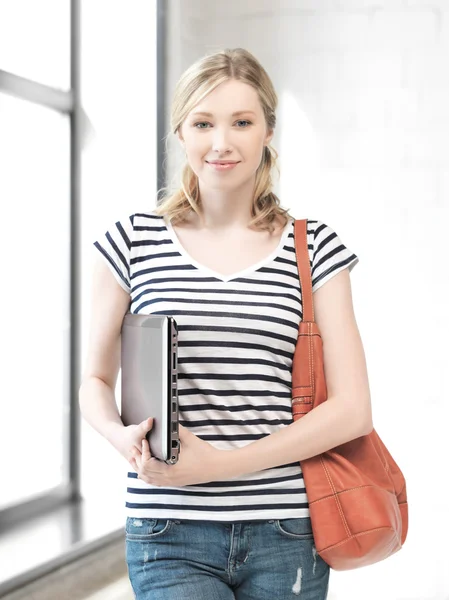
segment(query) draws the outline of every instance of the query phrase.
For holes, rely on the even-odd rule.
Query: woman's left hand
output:
[[[173,465],[167,464],[163,461],[151,456],[149,444],[146,438],[143,439],[141,452],[134,448],[132,464],[138,474],[138,478],[152,485],[160,487],[179,487],[196,484],[206,483],[223,479],[222,467],[224,466],[225,452],[217,449],[207,442],[202,440],[183,426],[179,425],[180,452],[177,463]]]

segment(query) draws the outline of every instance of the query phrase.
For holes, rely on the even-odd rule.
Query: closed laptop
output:
[[[149,417],[154,417],[152,429],[147,435],[152,456],[171,464],[177,463],[179,448],[178,421],[177,365],[178,331],[175,319],[168,315],[146,315],[127,313],[124,318],[121,331],[121,418],[124,425],[137,424]]]

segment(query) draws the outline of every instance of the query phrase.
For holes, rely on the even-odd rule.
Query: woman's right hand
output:
[[[153,417],[149,417],[140,423],[140,424],[121,427],[114,432],[113,440],[111,440],[114,446],[125,459],[134,467],[134,465],[131,461],[133,457],[132,454],[132,450],[137,449],[140,453],[142,449],[142,441],[146,436],[147,432],[151,430],[153,426]]]

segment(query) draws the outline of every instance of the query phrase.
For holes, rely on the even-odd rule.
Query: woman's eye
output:
[[[198,129],[205,129],[205,127],[198,127],[198,125],[209,125],[209,123],[207,122],[198,122],[194,124],[194,127]],[[251,124],[251,122],[247,120],[240,120],[236,122],[239,123],[244,123]],[[244,129],[245,128],[247,127],[243,127]],[[238,127],[241,128],[242,128],[242,127]]]

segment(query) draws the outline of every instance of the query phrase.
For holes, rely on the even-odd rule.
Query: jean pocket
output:
[[[127,517],[126,519],[125,532],[127,540],[142,541],[150,540],[163,535],[169,531],[172,525],[173,521],[169,519],[141,518],[132,517]]]
[[[302,518],[290,518],[275,520],[274,524],[277,531],[284,536],[291,539],[313,540],[313,532],[310,517],[306,517]]]

